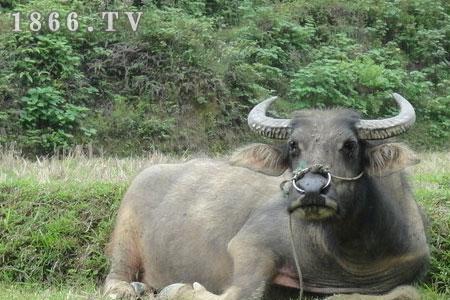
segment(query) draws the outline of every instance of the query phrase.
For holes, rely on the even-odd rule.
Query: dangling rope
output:
[[[293,236],[292,219],[291,215],[293,214],[289,213],[289,225],[290,241],[293,254],[296,267],[298,275],[299,285],[299,300],[302,300],[303,292],[303,281],[302,274],[298,258],[297,252],[295,246]]]

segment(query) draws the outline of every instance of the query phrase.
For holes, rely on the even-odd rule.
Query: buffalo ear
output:
[[[232,154],[229,160],[231,165],[243,167],[259,172],[272,176],[278,176],[284,173],[284,172],[288,167],[288,163],[287,156],[283,148],[270,145],[263,144],[257,143],[259,144],[251,144],[237,150]]]
[[[385,176],[402,170],[407,167],[419,163],[420,161],[416,156],[414,152],[405,145],[401,143],[387,143],[375,146],[369,146],[366,150],[367,163],[366,167],[366,171],[369,175],[380,176]]]

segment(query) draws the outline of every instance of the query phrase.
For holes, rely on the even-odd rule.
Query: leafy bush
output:
[[[345,49],[325,45],[325,49],[319,48],[312,56],[312,62],[295,73],[291,82],[290,99],[294,104],[299,99],[300,108],[309,107],[329,107],[335,105],[354,108],[368,115],[374,116],[388,113],[385,103],[389,101],[387,95],[395,91],[402,90],[411,81],[407,73],[400,66],[400,61],[395,63],[391,61],[389,66],[384,65],[386,57],[379,57],[392,51],[383,51],[376,49],[366,52],[352,44]],[[347,37],[342,38],[348,43]]]
[[[78,76],[81,76],[78,68],[80,61],[80,57],[76,55],[66,39],[58,36],[42,35],[32,35],[28,33],[9,41],[8,49],[18,48],[15,52],[15,64],[12,68],[16,75],[10,79],[17,80],[21,87],[36,86],[48,84],[56,80],[76,80]]]
[[[97,89],[90,85],[80,68],[83,56],[78,53],[76,48],[82,45],[86,46],[79,34],[75,37],[61,32],[52,32],[47,29],[44,22],[43,30],[36,35],[24,30],[20,33],[0,35],[2,42],[0,48],[0,56],[6,63],[7,68],[0,70],[3,80],[0,85],[0,94],[4,99],[0,104],[5,110],[7,122],[0,124],[5,133],[4,142],[11,142],[18,143],[28,154],[48,154],[61,147],[69,147],[80,142],[89,142],[96,129],[80,126],[90,110],[85,106],[92,94],[96,93]],[[31,1],[26,4],[17,6],[16,10],[22,13],[24,20],[31,7],[45,15],[54,9],[62,13],[61,19],[72,9],[76,8],[81,3],[77,2],[72,3],[70,7],[59,4],[54,5],[46,1]]]
[[[48,137],[45,149],[25,149],[32,154],[47,152],[61,144],[92,143],[114,154],[140,153],[156,149],[166,152],[223,151],[248,138],[245,118],[250,108],[268,94],[277,94],[288,101],[277,105],[284,112],[306,107],[343,106],[361,110],[365,116],[378,117],[390,115],[396,112],[388,93],[399,92],[411,101],[417,110],[417,127],[406,136],[416,147],[448,148],[449,117],[446,112],[449,90],[450,7],[448,1],[437,0],[391,1],[349,1],[335,0],[307,1],[237,1],[207,0],[185,1],[133,1],[117,1],[113,3],[76,1],[64,2],[33,1],[9,1],[6,9],[22,12],[24,16],[34,9],[45,14],[52,10],[60,11],[62,20],[69,11],[78,11],[81,30],[52,32],[44,25],[42,32],[0,33],[0,143],[18,141],[22,147],[36,142],[43,134],[39,128],[23,128],[20,118],[21,100],[31,89],[51,88],[59,92],[67,104],[88,108],[86,118],[78,121],[98,131],[65,132],[73,136],[57,134]],[[117,21],[117,31],[108,35],[98,30],[90,33],[85,29],[89,24],[97,28],[105,26],[96,12],[106,9],[110,10],[143,12],[138,31],[132,32],[124,19]],[[10,24],[6,14],[0,14],[0,23]],[[116,101],[117,97],[126,99],[123,104]],[[132,123],[119,120],[132,119]],[[23,18],[25,29],[27,20]]]
[[[88,109],[83,107],[77,106],[66,102],[60,92],[51,87],[46,87],[42,88],[31,88],[25,96],[21,98],[21,111],[19,121],[24,130],[24,135],[26,138],[23,142],[25,146],[40,152],[47,153],[58,147],[68,148],[73,142],[73,133],[80,131],[85,135],[89,136],[95,133],[95,129],[83,128],[80,121],[85,117],[85,114]]]

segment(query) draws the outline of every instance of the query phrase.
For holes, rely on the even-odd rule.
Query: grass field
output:
[[[132,177],[146,166],[154,163],[187,159],[183,158],[172,158],[157,154],[144,158],[88,158],[78,149],[61,159],[44,159],[33,161],[24,160],[13,150],[0,152],[0,299],[99,299],[98,287],[105,275],[107,264],[103,252],[119,202]],[[430,270],[425,280],[419,287],[424,299],[450,299],[450,153],[420,153],[421,163],[409,169],[412,185],[418,202],[422,204],[430,219],[429,237],[432,251],[432,258]]]

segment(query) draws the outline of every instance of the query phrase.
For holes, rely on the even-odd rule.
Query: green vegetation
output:
[[[417,108],[417,124],[405,137],[416,149],[445,151],[440,153],[422,153],[423,163],[413,168],[411,174],[417,198],[430,217],[430,242],[433,251],[430,272],[420,287],[425,299],[450,299],[450,158],[448,153],[450,130],[450,2],[443,0],[350,1],[338,0],[299,1],[245,0],[194,0],[98,1],[0,0],[0,283],[0,299],[86,299],[104,278],[107,267],[104,250],[119,202],[132,177],[147,164],[170,160],[166,155],[182,155],[201,152],[222,153],[246,141],[259,139],[248,132],[245,117],[252,106],[266,96],[276,94],[283,98],[276,106],[278,116],[285,116],[295,109],[341,106],[357,109],[367,118],[393,115],[396,110],[389,93],[399,92]],[[116,24],[116,32],[105,33],[100,11],[143,11],[137,31],[133,32],[122,14]],[[30,32],[28,14],[38,10],[47,20],[51,11],[60,12],[61,30],[53,32],[45,22],[39,32]],[[73,11],[78,13],[79,31],[68,31],[64,19]],[[11,12],[22,12],[21,32],[12,32]],[[88,25],[96,29],[92,33],[87,30]],[[107,158],[112,156],[141,158]],[[34,162],[21,157],[34,157]]]
[[[64,288],[61,287],[57,288],[46,288],[40,285],[30,284],[0,284],[0,300],[44,300],[86,300],[101,299],[100,294],[95,288],[91,286]]]
[[[252,105],[269,94],[278,94],[285,100],[277,106],[281,114],[305,107],[345,106],[360,110],[367,117],[391,115],[395,110],[389,93],[399,92],[412,102],[417,109],[418,125],[406,137],[418,148],[447,149],[450,129],[450,70],[449,66],[450,24],[450,3],[444,0],[354,1],[331,0],[307,1],[232,0],[158,1],[122,1],[107,4],[103,1],[62,1],[12,0],[0,2],[0,123],[0,144],[16,143],[27,155],[47,154],[78,144],[93,144],[93,151],[119,155],[140,154],[156,150],[168,153],[223,152],[239,141],[249,140],[245,117]],[[77,11],[80,30],[71,33],[62,22],[60,31],[52,32],[46,23],[38,33],[29,32],[27,16],[32,11],[40,11],[47,19],[49,11],[59,11],[61,21],[72,11]],[[137,32],[132,32],[124,17],[118,19],[115,32],[105,33],[101,30],[105,26],[98,11],[143,11]],[[13,33],[10,18],[6,12],[22,11],[22,33]],[[88,32],[87,25],[95,27],[94,32]]]
[[[75,154],[62,160],[55,158],[31,162],[20,159],[12,150],[0,156],[0,282],[12,282],[43,283],[59,286],[63,284],[83,285],[97,283],[104,278],[107,267],[104,251],[119,204],[132,176],[149,163],[154,163],[169,160],[161,156],[153,155],[148,161],[135,159],[91,159]]]
[[[124,159],[102,158],[88,158],[78,151],[62,159],[55,158],[32,162],[23,159],[11,150],[0,155],[0,281],[5,288],[0,288],[0,299],[11,299],[9,295],[26,295],[30,299],[41,299],[51,295],[52,299],[81,299],[81,295],[92,292],[95,286],[101,284],[106,275],[107,267],[104,250],[120,200],[133,176],[147,165],[175,160],[164,156],[155,154],[147,158]],[[417,201],[422,204],[430,219],[429,239],[432,251],[432,259],[429,273],[420,287],[427,299],[448,299],[450,295],[450,157],[448,153],[424,153],[420,155],[423,162],[410,170]]]
[[[25,179],[1,185],[2,219],[2,241],[0,249],[0,254],[3,262],[8,262],[1,267],[1,278],[5,281],[16,281],[47,282],[51,284],[58,284],[80,280],[93,281],[99,274],[104,275],[106,264],[103,255],[104,247],[114,214],[126,185],[101,183],[71,184],[66,182],[63,186],[59,183],[42,184]]]

